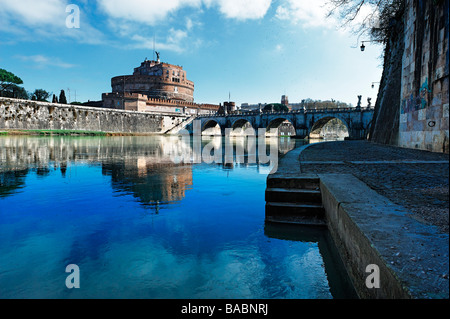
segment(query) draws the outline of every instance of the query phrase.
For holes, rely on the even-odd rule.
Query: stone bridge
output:
[[[368,135],[374,112],[374,108],[367,107],[363,108],[357,107],[355,108],[319,109],[313,110],[303,110],[287,112],[269,112],[263,113],[258,111],[254,112],[237,112],[226,115],[201,115],[196,118],[201,121],[202,135],[225,135],[226,129],[231,129],[231,135],[242,135],[247,129],[252,128],[257,131],[262,128],[266,129],[266,134],[271,136],[271,129],[276,129],[277,135],[279,135],[278,130],[282,125],[291,125],[293,134],[290,135],[300,138],[305,138],[310,136],[311,132],[316,132],[321,130],[327,123],[333,119],[339,119],[347,128],[350,139],[366,139]],[[187,128],[192,131],[192,126]]]

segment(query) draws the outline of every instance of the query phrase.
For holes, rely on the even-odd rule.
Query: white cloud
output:
[[[61,61],[59,58],[49,57],[41,55],[37,55],[27,56],[19,55],[15,57],[23,61],[27,61],[32,62],[35,67],[40,68],[46,67],[49,66],[53,66],[63,68],[70,68],[75,67],[75,65]]]
[[[180,42],[185,39],[188,35],[186,31],[182,30],[176,30],[172,28],[172,29],[169,30],[169,35],[167,41],[171,43],[176,43]]]
[[[13,18],[20,21],[26,25],[56,25],[63,26],[65,23],[66,15],[65,8],[66,10],[67,1],[63,0],[19,0],[21,1],[13,0],[0,0],[0,15],[4,18]]]
[[[187,31],[171,28],[168,33],[167,38],[163,41],[155,41],[155,46],[156,50],[166,50],[181,53],[185,51],[185,47],[183,45],[188,37]],[[137,34],[131,36],[131,38],[134,42],[130,47],[134,49],[153,49],[154,42],[154,38],[145,37]]]
[[[302,26],[307,28],[312,27],[336,27],[336,21],[332,18],[326,18],[330,8],[329,7],[326,0],[317,0],[313,1],[307,0],[286,0],[285,3],[276,8],[276,18],[283,20],[288,20],[295,24],[301,24]]]
[[[228,18],[232,18],[240,20],[253,19],[259,19],[263,18],[266,14],[271,5],[272,0],[249,0],[245,1],[239,0],[217,0],[217,3],[220,9],[220,12]]]
[[[199,12],[205,13],[202,9],[217,10],[227,18],[241,20],[263,18],[270,7],[272,0],[168,0],[164,1],[156,0],[129,0],[125,2],[121,0],[97,0],[99,7],[107,16],[110,29],[122,38],[130,39],[131,43],[126,47],[136,49],[153,49],[154,36],[156,35],[156,50],[167,50],[180,53],[203,44],[203,40],[194,36],[196,27],[204,26],[198,19]],[[198,13],[187,15],[181,19],[179,11],[185,8],[196,8]],[[163,29],[169,24],[169,30],[162,32],[157,29]]]
[[[374,25],[377,22],[372,18],[375,9],[373,5],[369,4],[366,4],[362,6],[359,13],[355,19],[347,25],[343,26],[343,22],[340,18],[341,11],[337,10],[333,15],[328,16],[332,8],[327,0],[317,0],[313,1],[305,0],[283,0],[284,2],[277,7],[275,18],[285,21],[289,21],[293,24],[300,25],[305,28],[314,28],[319,27],[329,29],[340,29],[341,32],[345,33],[350,30],[356,29],[363,24],[370,24]]]
[[[195,23],[191,20],[193,19],[187,18],[186,22],[186,26],[187,30],[191,30],[193,28],[194,24]]]
[[[131,21],[137,22],[149,25],[154,25],[167,18],[168,15],[184,7],[199,7],[201,4],[201,0],[163,0],[165,1],[157,0],[129,0],[125,1],[121,0],[98,0],[98,4],[103,11],[111,17]]]
[[[195,36],[196,29],[203,26],[203,23],[198,20],[195,15],[191,15],[179,20],[170,27],[162,26],[163,27],[150,26],[137,22],[122,20],[121,23],[113,23],[113,19],[109,19],[110,29],[116,34],[128,42],[124,47],[130,49],[140,49],[153,50],[154,45],[157,51],[161,50],[182,53],[192,49],[200,47],[204,42],[202,39]]]
[[[165,20],[170,14],[174,14],[180,9],[189,7],[201,9],[202,5],[209,9],[214,7],[218,7],[219,11],[227,18],[242,20],[251,19],[259,19],[264,17],[270,7],[272,0],[248,0],[244,1],[240,0],[167,0],[163,1],[159,0],[130,0],[126,1],[120,0],[98,0],[101,9],[108,15],[113,18],[137,22],[149,25],[155,25],[160,22]]]
[[[291,17],[289,9],[287,7],[280,5],[281,6],[277,7],[276,14],[276,18],[280,19],[281,20],[287,20],[291,19]]]
[[[106,23],[98,22],[104,29],[101,30],[90,24],[100,17],[88,7],[88,1],[84,0],[76,1],[80,7],[81,29],[70,29],[66,27],[66,19],[68,14],[65,7],[73,1],[67,0],[0,0],[0,32],[4,33],[1,38],[2,43],[22,41],[72,40],[79,43],[116,45],[118,40],[126,39],[130,46],[136,48],[148,48],[153,47],[153,34],[159,35],[158,48],[182,53],[188,47],[197,46],[204,41],[194,36],[196,28],[204,25],[199,18],[200,14],[206,14],[202,9],[215,10],[227,18],[239,20],[256,19],[263,19],[271,6],[272,0],[153,0],[97,0],[97,7],[106,17]],[[182,10],[187,8],[196,9],[198,12],[184,15]]]
[[[69,3],[68,0],[0,0],[0,31],[6,33],[5,38],[9,37],[11,41],[32,41],[46,39],[72,39],[82,43],[96,44],[104,42],[104,36],[100,31],[90,25],[87,16],[83,10],[80,15],[81,21],[81,28],[77,29],[69,29],[66,25],[66,19],[68,15],[66,8]]]

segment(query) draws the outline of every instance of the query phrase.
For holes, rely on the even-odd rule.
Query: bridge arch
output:
[[[276,118],[271,120],[268,124],[266,128],[266,134],[267,136],[274,135],[270,133],[272,129],[276,129],[277,131],[276,135],[278,136],[280,135],[295,136],[296,132],[294,124],[292,123],[290,119],[283,117],[278,117]]]
[[[366,139],[370,128],[370,123],[373,117],[374,109],[370,108],[359,109],[357,108],[342,108],[338,109],[328,109],[300,111],[281,113],[268,112],[266,113],[241,113],[239,112],[227,115],[209,115],[205,116],[199,115],[196,119],[201,121],[201,129],[204,135],[224,135],[227,129],[235,129],[243,126],[247,122],[251,123],[254,129],[259,131],[261,129],[266,130],[268,136],[272,128],[279,128],[282,123],[292,125],[292,134],[299,138],[307,138],[313,130],[313,132],[323,127],[331,120],[335,118],[340,119],[346,128],[350,139]],[[197,126],[192,124],[192,131],[195,131]],[[199,126],[196,130],[200,130]]]
[[[333,138],[342,138],[349,137],[350,133],[350,129],[348,124],[346,120],[341,118],[337,116],[325,116],[317,120],[312,124],[309,135],[310,138],[322,138],[327,136]],[[323,131],[325,127],[326,129],[331,127],[326,125],[333,121],[335,122],[334,128],[333,130]]]
[[[205,121],[202,126],[202,135],[207,136],[211,136],[222,135],[222,130],[219,122],[213,119],[209,119]]]
[[[251,135],[256,135],[256,131],[253,126],[251,122],[246,119],[242,118],[234,121],[231,126],[232,131],[231,134],[232,136]]]

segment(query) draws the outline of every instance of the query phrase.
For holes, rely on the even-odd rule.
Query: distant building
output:
[[[91,107],[103,107],[103,101],[92,101],[88,100],[90,101],[81,104],[82,106]]]
[[[105,93],[102,95],[103,107],[143,112],[195,114],[204,113],[214,113],[218,111],[220,105],[206,104],[198,104],[194,103],[194,83],[188,80],[186,73],[182,67],[166,63],[161,63],[158,55],[158,61],[153,61],[145,60],[140,66],[134,69],[133,75],[118,76],[111,79],[112,93]]]
[[[244,112],[249,111],[258,111],[260,108],[264,109],[264,107],[268,104],[266,103],[252,104],[246,103],[242,103],[240,107],[240,111]]]
[[[218,113],[221,114],[229,114],[234,112],[238,110],[237,109],[235,102],[224,102],[222,106],[221,104],[219,107]]]
[[[288,96],[284,95],[282,95],[281,102],[281,104],[286,106],[289,107],[289,101]]]
[[[256,104],[242,103],[240,107],[240,110],[244,112],[249,111],[249,112],[253,111],[264,110],[269,111],[269,107],[274,107],[272,106],[278,103],[260,103]],[[281,104],[285,106],[290,110],[294,109],[291,107],[296,107],[296,109],[300,109],[300,103],[289,104],[289,99],[287,95],[282,95],[281,100]]]

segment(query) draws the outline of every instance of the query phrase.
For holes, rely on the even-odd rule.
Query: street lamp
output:
[[[384,42],[381,40],[365,40],[364,42],[363,40],[360,48],[362,52],[364,52],[366,47],[365,47],[364,43],[367,42]]]

